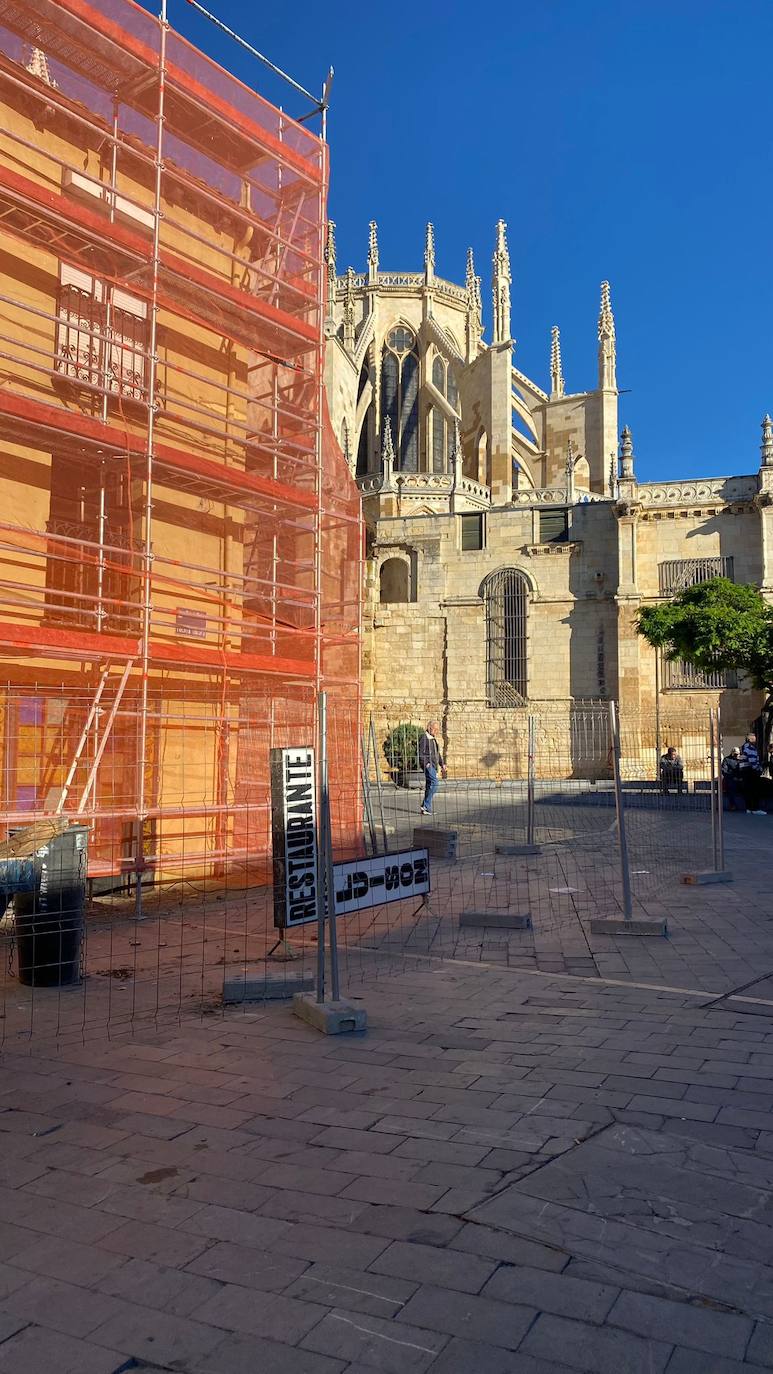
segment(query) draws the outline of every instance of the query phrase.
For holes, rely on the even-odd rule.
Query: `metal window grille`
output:
[[[464,514],[460,516],[461,526],[461,551],[478,551],[484,548],[484,526],[482,514]]]
[[[683,660],[665,661],[664,668],[664,690],[719,690],[736,687],[737,683],[737,674],[730,672],[704,673]]]
[[[59,296],[55,370],[60,374],[129,399],[144,400],[147,393],[148,308],[145,302],[62,263]]]
[[[569,536],[568,521],[568,511],[564,509],[550,509],[539,512],[539,537],[541,543],[554,542],[566,542]]]
[[[513,569],[504,569],[494,574],[487,580],[485,588],[487,669],[487,701],[490,708],[520,707],[525,704],[527,696],[527,630],[528,586],[523,574]]]
[[[665,596],[673,596],[693,586],[718,577],[734,580],[733,557],[718,556],[664,561],[659,564],[659,593]]]

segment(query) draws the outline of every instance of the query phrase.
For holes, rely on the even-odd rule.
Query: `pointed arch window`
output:
[[[486,630],[487,702],[488,707],[498,709],[525,706],[528,692],[527,651],[528,583],[523,574],[515,569],[500,569],[485,580],[483,591],[485,608]]]
[[[397,470],[412,472],[418,471],[419,429],[419,360],[415,335],[408,327],[400,325],[391,330],[387,337],[382,356],[382,433],[385,419],[389,419],[393,440]]]
[[[433,406],[429,410],[431,433],[432,472],[441,473],[450,470],[453,447],[453,425],[439,407]],[[451,367],[440,354],[436,352],[432,364],[432,383],[436,390],[448,401],[458,414],[458,387]]]

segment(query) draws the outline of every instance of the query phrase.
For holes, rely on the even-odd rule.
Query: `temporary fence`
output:
[[[249,702],[229,711],[232,748],[250,760],[248,776],[233,774],[231,810],[207,803],[207,778],[200,768],[199,732],[219,728],[194,694],[167,723],[189,809],[149,815],[145,841],[150,854],[161,852],[152,827],[176,823],[178,868],[164,883],[149,872],[138,919],[134,874],[120,890],[89,880],[79,983],[50,987],[25,977],[25,898],[4,921],[9,960],[3,989],[5,1041],[117,1031],[171,1016],[218,1013],[225,1004],[251,1004],[313,988],[320,996],[366,997],[371,980],[442,958],[598,975],[591,921],[600,917],[661,921],[670,914],[684,876],[723,871],[717,715],[667,722],[680,762],[661,777],[660,755],[653,757],[652,720],[602,703],[512,711],[497,722],[496,777],[492,777],[492,751],[478,747],[486,718],[455,734],[448,714],[437,730],[447,768],[427,817],[421,810],[425,781],[419,762],[420,722],[381,711],[362,718],[356,703],[326,692],[318,698],[271,703],[268,718]],[[268,783],[271,749],[299,755],[317,783],[318,853],[312,855],[310,809],[298,843],[270,873],[266,856],[278,851],[276,802]],[[238,824],[239,845],[219,867],[197,877],[197,865],[216,851],[211,835]],[[302,920],[279,918],[283,882],[302,894]],[[30,851],[19,855],[11,843],[10,863],[0,855],[0,891],[4,872],[10,875],[6,895]],[[53,911],[61,961],[66,942]],[[52,846],[48,833],[37,832],[37,843]]]

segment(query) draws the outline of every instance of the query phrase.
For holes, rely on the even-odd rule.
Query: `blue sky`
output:
[[[528,5],[450,0],[386,6],[312,0],[258,7],[243,0],[209,0],[209,7],[304,84],[318,90],[329,63],[336,69],[329,126],[332,164],[331,213],[337,224],[339,271],[364,266],[369,218],[378,220],[382,269],[418,270],[427,218],[436,224],[438,273],[461,282],[468,243],[483,279],[484,319],[490,337],[490,267],[495,219],[507,219],[513,274],[513,323],[518,367],[547,385],[550,325],[560,324],[568,391],[595,386],[599,282],[609,277],[617,326],[621,420],[633,428],[639,476],[648,479],[755,471],[759,461],[760,419],[773,405],[773,355],[768,339],[773,321],[771,133],[773,17],[771,0],[534,0]],[[300,113],[302,100],[281,97],[269,78],[181,0],[170,0],[170,22],[268,96]]]

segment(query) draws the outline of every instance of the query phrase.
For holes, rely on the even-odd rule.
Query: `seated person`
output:
[[[682,794],[684,782],[684,767],[683,762],[675,747],[669,746],[660,759],[660,783],[663,794],[668,795],[670,786],[675,786],[678,794]]]

